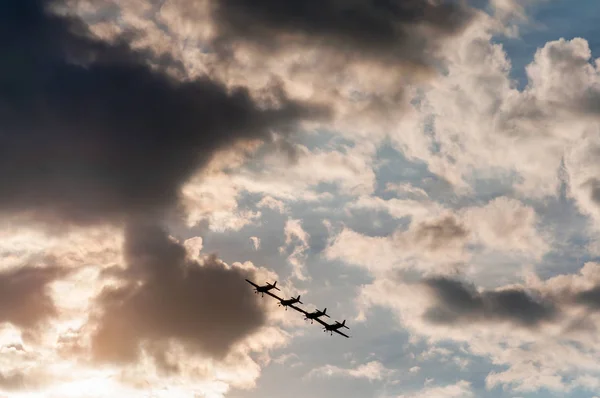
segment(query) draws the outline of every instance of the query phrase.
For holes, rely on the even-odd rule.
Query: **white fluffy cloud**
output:
[[[352,207],[375,209],[386,209],[394,218],[411,217],[411,222],[407,230],[401,229],[388,237],[376,237],[364,236],[346,227],[333,239],[326,252],[326,256],[331,259],[342,259],[348,263],[363,266],[374,272],[384,272],[390,269],[416,268],[426,271],[434,271],[453,270],[454,265],[467,262],[476,253],[485,253],[492,250],[503,253],[520,255],[524,259],[540,259],[549,249],[548,238],[538,232],[538,218],[534,209],[516,200],[504,197],[497,198],[482,206],[468,207],[453,211],[435,203],[395,199],[386,200],[372,197],[359,199]],[[483,248],[470,249],[468,245],[482,245]]]
[[[598,99],[598,70],[585,39],[578,38],[568,41],[563,39],[548,43],[536,53],[533,62],[527,67],[528,85],[523,91],[519,91],[509,77],[511,64],[501,46],[491,42],[491,30],[483,24],[476,24],[469,28],[467,33],[447,47],[448,75],[433,80],[411,115],[422,122],[418,132],[400,131],[393,136],[394,143],[408,155],[426,161],[430,170],[454,184],[460,192],[470,192],[468,183],[476,170],[479,175],[506,178],[515,172],[518,177],[515,187],[521,194],[536,198],[556,194],[560,182],[559,175],[562,160],[571,148],[587,137],[593,137],[597,127],[597,116],[594,112]],[[415,135],[429,138],[425,140],[416,140]]]

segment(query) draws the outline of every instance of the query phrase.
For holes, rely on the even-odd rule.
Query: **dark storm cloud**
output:
[[[258,329],[265,321],[265,314],[252,290],[243,279],[253,277],[250,272],[235,268],[227,268],[214,257],[202,265],[189,259],[183,246],[169,238],[164,230],[152,225],[136,225],[127,229],[124,251],[128,266],[126,270],[114,273],[125,282],[125,286],[103,290],[97,301],[102,313],[98,320],[98,328],[93,337],[93,350],[95,358],[100,361],[123,362],[135,360],[138,356],[141,343],[147,343],[151,354],[158,358],[158,362],[163,363],[165,359],[160,356],[160,349],[172,338],[184,344],[189,351],[204,354],[216,358],[223,358],[234,344]]]
[[[587,307],[592,310],[596,311],[600,310],[600,286],[593,286],[595,287],[576,293],[573,298],[573,301],[578,304],[583,305]]]
[[[451,1],[433,2],[426,0],[314,0],[292,1],[268,0],[217,0],[213,3],[214,15],[220,34],[217,44],[235,44],[240,40],[246,40],[272,50],[291,44],[324,45],[339,51],[352,53],[360,57],[375,57],[423,65],[427,52],[449,35],[457,33],[473,19],[474,11],[461,2]],[[424,33],[421,28],[428,28],[428,32]]]
[[[534,327],[545,321],[550,321],[558,315],[558,309],[553,303],[536,299],[523,290],[519,289],[507,289],[499,291],[491,291],[477,292],[473,286],[469,286],[460,281],[440,277],[428,279],[424,282],[433,294],[437,302],[435,306],[427,310],[424,317],[431,322],[440,324],[453,324],[476,321],[489,322],[507,321],[526,327]]]
[[[446,247],[455,243],[465,241],[469,235],[469,231],[457,220],[453,216],[448,216],[441,219],[429,222],[423,222],[416,227],[414,236],[416,241],[421,243],[425,243],[428,249],[434,251]]]
[[[44,321],[58,313],[47,289],[49,284],[67,273],[65,269],[55,266],[36,267],[32,266],[25,266],[20,268],[0,272],[0,323],[7,322],[11,323],[18,327],[28,329],[38,326]]]
[[[177,69],[179,65],[168,57],[132,50],[124,39],[110,45],[93,37],[81,21],[52,14],[46,9],[52,2],[45,0],[8,0],[0,2],[0,47],[3,51],[0,66],[0,211],[13,212],[34,210],[38,215],[78,222],[92,222],[129,215],[156,213],[177,203],[180,186],[218,150],[240,139],[267,138],[271,129],[289,130],[301,119],[325,115],[324,108],[290,101],[279,91],[270,107],[257,103],[243,87],[230,91],[220,83],[204,78],[182,82],[165,73],[166,68]]]

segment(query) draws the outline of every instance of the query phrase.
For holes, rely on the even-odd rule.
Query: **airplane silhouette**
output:
[[[311,320],[311,325],[315,320],[324,327],[323,332],[329,332],[332,336],[334,332],[347,338],[351,338],[338,329],[344,328],[349,329],[349,327],[345,325],[345,319],[341,324],[337,321],[333,324],[328,324],[319,318],[323,316],[330,318],[330,316],[326,314],[327,308],[322,311],[317,309],[310,313],[299,307],[294,305],[297,303],[303,304],[300,300],[301,296],[295,297],[288,299],[283,299],[270,291],[274,289],[280,291],[280,289],[276,287],[277,281],[272,284],[267,282],[266,285],[260,286],[245,278],[245,280],[254,287],[256,294],[260,293],[264,297],[265,293],[279,301],[278,305],[284,307],[286,311],[288,306],[299,312],[303,313],[305,316],[305,320]]]
[[[318,318],[315,320],[320,323],[320,324],[324,326],[324,332],[330,332],[330,335],[333,335],[334,332],[339,334],[347,338],[351,337],[339,331],[339,329],[343,327],[344,328],[348,329],[350,328],[345,325],[345,319],[341,324],[337,321],[333,324],[330,325]]]
[[[292,297],[291,299],[283,300],[285,299],[280,299],[279,306],[283,306],[286,309],[286,311],[288,306],[292,306],[293,304],[298,303],[303,304],[300,300],[300,296],[299,294],[297,298]],[[271,296],[275,296],[275,297],[277,296],[273,295]],[[294,307],[297,308],[299,307]]]
[[[264,293],[268,293],[269,294],[270,289],[281,290],[275,286],[278,284],[276,280],[273,284],[271,284],[267,282],[265,286],[260,286],[251,281],[247,279],[245,279],[246,281],[255,287],[255,292],[256,294],[261,293],[262,297],[264,297]]]
[[[324,308],[323,312],[317,309],[313,312],[310,313],[304,312],[305,314],[305,320],[310,320],[312,325],[315,319],[317,319],[322,316],[324,316],[330,318],[330,317],[327,313],[326,315],[327,308]]]

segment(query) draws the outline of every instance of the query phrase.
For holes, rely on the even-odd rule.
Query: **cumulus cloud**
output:
[[[102,221],[134,214],[154,214],[177,204],[182,184],[211,159],[216,151],[241,140],[268,139],[273,131],[287,131],[303,118],[323,115],[322,108],[289,100],[281,90],[267,102],[253,98],[246,88],[230,88],[205,76],[189,80],[176,79],[171,72],[182,68],[169,56],[158,56],[149,51],[131,49],[126,36],[109,43],[94,37],[83,22],[75,17],[53,13],[50,9],[59,3],[44,0],[4,1],[0,9],[3,43],[8,60],[0,68],[2,108],[2,153],[0,208],[4,211],[33,211],[46,217],[78,222]]]
[[[122,286],[106,288],[97,299],[100,312],[97,329],[92,340],[94,355],[98,360],[120,361],[133,361],[139,357],[141,343],[148,343],[160,346],[173,339],[185,345],[190,351],[220,359],[225,358],[234,345],[257,330],[265,324],[266,314],[244,280],[245,278],[254,279],[251,271],[242,267],[228,266],[213,257],[208,257],[201,263],[188,257],[185,247],[167,236],[164,230],[154,225],[131,225],[127,231],[124,251],[127,263],[127,269],[112,271]]]
[[[325,254],[330,258],[340,258],[351,264],[360,265],[377,272],[402,268],[415,268],[427,271],[441,272],[445,269],[454,272],[456,265],[467,263],[475,254],[493,251],[508,254],[517,254],[525,258],[540,259],[549,249],[548,238],[538,230],[538,218],[534,209],[514,199],[500,197],[480,206],[465,207],[454,210],[448,209],[437,203],[425,200],[420,202],[412,199],[394,199],[386,200],[376,197],[362,197],[348,208],[384,209],[395,218],[410,218],[409,228],[401,227],[388,236],[384,237],[364,236],[346,227],[337,235],[333,237]]]
[[[474,178],[494,178],[509,182],[519,194],[533,198],[539,198],[556,195],[561,183],[561,170],[565,161],[568,174],[575,180],[574,191],[585,208],[590,196],[590,185],[585,184],[590,177],[581,167],[585,165],[577,154],[570,160],[573,148],[592,146],[597,133],[599,80],[598,65],[592,57],[588,42],[580,37],[569,40],[561,39],[547,43],[537,51],[532,62],[526,67],[527,85],[519,90],[510,75],[511,63],[501,45],[493,43],[491,22],[482,18],[479,23],[469,26],[463,35],[445,45],[448,73],[435,79],[425,90],[414,107],[412,128],[395,129],[391,134],[394,145],[410,158],[426,161],[431,171],[451,183],[459,194],[472,194]],[[513,2],[494,2],[497,7],[514,11]],[[582,171],[586,176],[578,177],[576,169],[569,171],[570,166]],[[593,170],[593,162],[585,170]]]

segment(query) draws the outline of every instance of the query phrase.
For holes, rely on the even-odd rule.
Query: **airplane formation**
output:
[[[323,316],[330,318],[330,316],[326,314],[327,308],[322,311],[317,309],[313,312],[308,312],[294,304],[303,304],[300,300],[300,295],[297,297],[293,297],[289,299],[283,299],[270,291],[273,290],[281,291],[277,286],[277,280],[272,284],[267,282],[266,285],[260,286],[247,279],[245,280],[252,285],[255,289],[256,294],[260,293],[263,298],[265,293],[266,294],[278,300],[278,306],[284,307],[286,311],[288,306],[295,310],[304,314],[306,320],[310,320],[312,324],[315,320],[322,325],[324,332],[329,332],[332,336],[334,332],[347,338],[351,337],[338,330],[344,328],[349,329],[349,327],[345,325],[345,319],[341,324],[337,321],[333,324],[328,324],[319,318]]]

